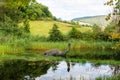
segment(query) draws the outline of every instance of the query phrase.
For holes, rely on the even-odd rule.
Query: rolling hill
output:
[[[53,25],[53,24],[57,24],[59,28],[59,29],[63,34],[67,34],[69,30],[70,31],[72,27],[72,26],[76,26],[71,24],[55,21],[30,21],[30,30],[32,35],[46,36],[50,35],[49,34],[50,29],[52,29]],[[82,32],[91,31],[93,30],[89,27],[75,27]]]
[[[105,19],[106,15],[100,15],[96,16],[92,16],[82,17],[72,19],[72,21],[77,21],[85,23],[92,24],[90,25],[96,24],[103,27],[110,23],[110,21],[106,21]]]

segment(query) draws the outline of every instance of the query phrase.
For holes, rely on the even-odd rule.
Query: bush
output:
[[[101,27],[96,24],[95,23],[92,27],[93,32],[96,33],[100,33],[101,31]]]
[[[115,28],[116,26],[112,21],[110,24],[106,26],[104,31],[107,32],[115,32]]]
[[[59,29],[58,31],[58,26],[55,24],[54,24],[52,29],[51,29],[49,33],[49,36],[48,40],[51,41],[64,41],[64,37],[62,33],[61,33]]]
[[[95,38],[93,36],[94,34],[90,32],[83,32],[85,33],[81,33],[81,39],[84,40],[93,40]]]
[[[94,39],[97,40],[101,40],[106,41],[110,40],[109,37],[110,37],[107,33],[103,32],[99,32],[101,33],[97,33],[94,35]]]
[[[68,34],[69,38],[78,39],[80,39],[81,35],[81,32],[79,31],[74,27],[72,27],[72,28],[69,32]]]
[[[22,28],[18,26],[18,23],[14,21],[9,17],[5,16],[5,21],[4,22],[0,24],[1,29],[3,34],[7,36],[7,35],[16,36],[21,36],[23,32],[23,29]]]
[[[30,25],[28,19],[26,18],[24,22],[24,30],[26,33],[30,33]]]

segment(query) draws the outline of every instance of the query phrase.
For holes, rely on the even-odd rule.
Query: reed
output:
[[[92,50],[90,49],[95,50],[104,50],[108,49],[109,50],[113,48],[111,47],[115,44],[113,42],[109,42],[99,41],[100,42],[94,41],[84,41],[78,40],[74,40],[72,41],[71,42],[71,50]],[[42,50],[43,51],[49,49],[54,49],[55,48],[63,50],[66,49],[67,45],[67,42],[31,42],[31,45],[26,49],[33,50]]]

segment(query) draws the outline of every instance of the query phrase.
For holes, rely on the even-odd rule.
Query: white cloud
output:
[[[110,7],[107,7],[103,4],[107,1],[105,0],[37,0],[38,2],[43,4],[49,7],[49,9],[52,13],[53,15],[59,18],[59,17],[66,20],[69,20],[76,17],[87,16],[98,15],[102,15],[106,14],[110,12]]]

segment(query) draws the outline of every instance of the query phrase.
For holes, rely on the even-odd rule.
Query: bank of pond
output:
[[[85,41],[79,40],[81,41],[73,41],[71,42],[71,46],[69,52],[67,52],[66,57],[71,58],[75,58],[80,59],[78,58],[85,59],[105,59],[105,60],[107,59],[120,60],[120,50],[118,49],[114,49],[116,48],[115,46],[116,42],[110,42],[94,41],[96,42],[92,41]],[[20,40],[20,41],[21,42],[17,41],[13,43],[9,43],[3,44],[0,45],[0,55],[21,55],[26,56],[26,53],[28,57],[30,54],[31,58],[33,55],[33,57],[37,55],[38,56],[44,56],[44,54],[43,53],[48,50],[55,49],[57,49],[62,52],[66,51],[68,49],[67,44],[68,46],[68,42],[29,42]],[[32,53],[34,54],[31,54]]]

